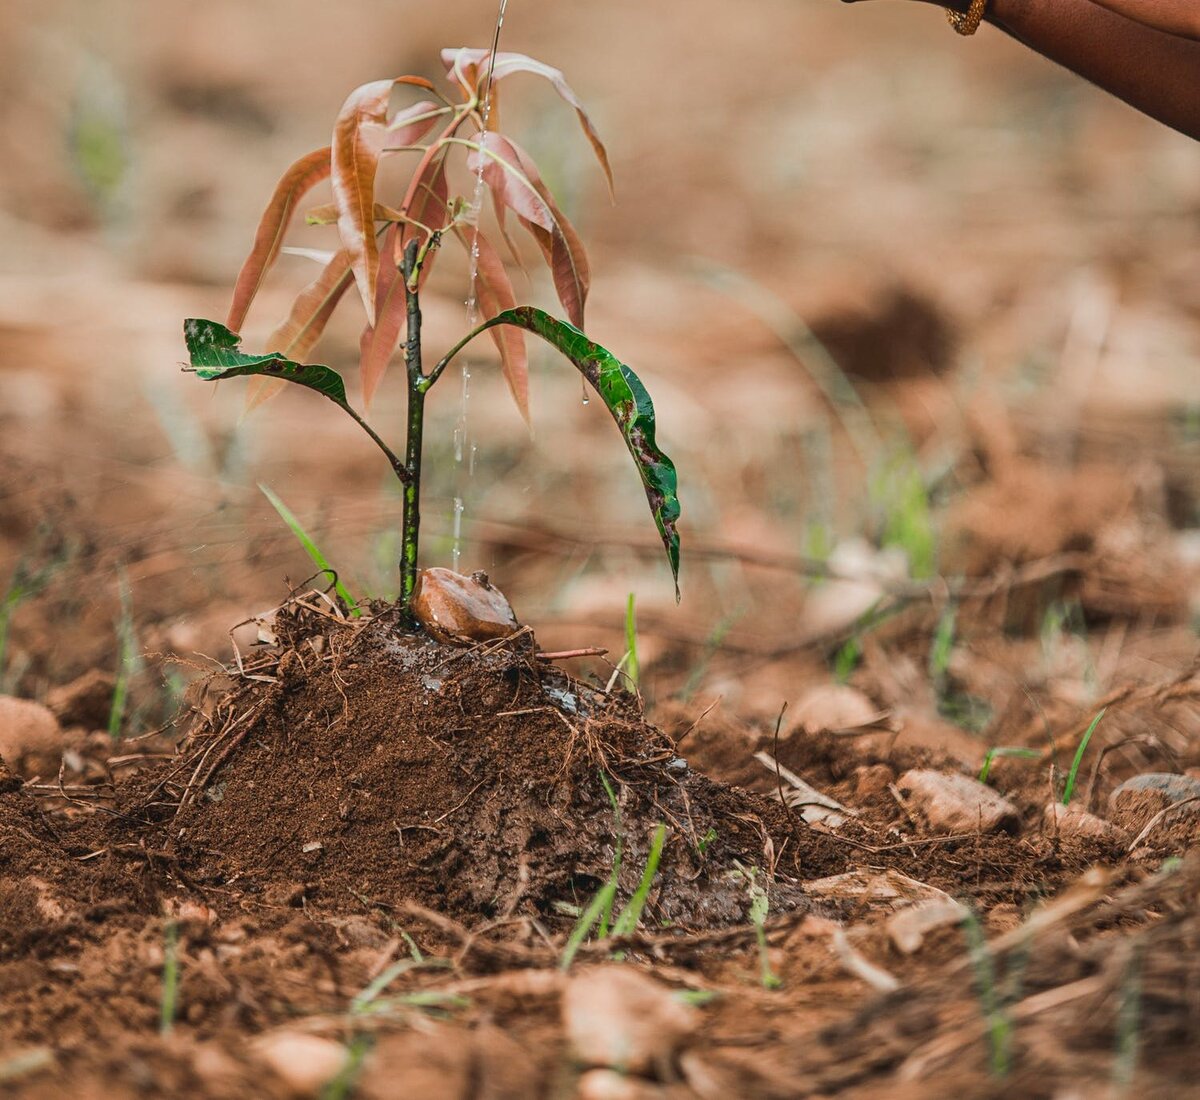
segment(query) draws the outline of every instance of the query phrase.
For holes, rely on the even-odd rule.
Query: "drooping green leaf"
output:
[[[242,376],[261,376],[283,379],[316,391],[343,406],[347,404],[344,382],[340,375],[329,367],[317,364],[300,364],[278,353],[250,355],[240,351],[240,336],[219,323],[202,319],[187,319],[184,324],[184,334],[191,361],[190,368],[201,379],[207,381]]]
[[[676,529],[680,511],[677,489],[677,472],[671,459],[658,448],[655,438],[656,418],[651,397],[634,371],[574,326],[533,307],[523,306],[501,312],[477,328],[473,335],[500,324],[513,325],[535,334],[552,345],[573,363],[601,398],[619,427],[636,464],[671,567],[678,597],[679,537]]]

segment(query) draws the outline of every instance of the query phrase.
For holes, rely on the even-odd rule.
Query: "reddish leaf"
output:
[[[297,204],[311,188],[329,176],[331,169],[331,149],[327,147],[315,151],[296,161],[281,178],[260,221],[253,246],[238,275],[226,324],[231,330],[239,331],[244,323],[246,315],[266,273],[277,259],[283,239]]]
[[[516,308],[516,298],[505,267],[497,251],[483,235],[469,228],[455,226],[455,233],[470,255],[474,245],[476,273],[475,293],[481,315],[488,320],[505,310]],[[523,330],[510,326],[499,326],[489,330],[500,354],[505,378],[523,419],[529,424],[527,355]]]
[[[436,231],[445,229],[450,221],[449,191],[445,173],[445,157],[441,156],[430,162],[423,174],[416,193],[409,209],[409,216],[411,220]],[[402,257],[403,248],[412,233],[416,233],[423,242],[426,238],[426,232],[410,224],[402,226],[402,234],[396,241],[395,263],[399,264]],[[419,290],[431,273],[436,253],[430,250],[426,255],[418,281]]]
[[[430,111],[434,104],[419,104],[400,113],[392,126],[387,123],[387,107],[393,87],[402,82],[431,88],[428,81],[413,77],[369,82],[352,91],[340,111],[335,126],[332,147],[332,181],[334,201],[338,212],[338,229],[342,244],[349,256],[354,277],[364,304],[369,324],[375,323],[375,295],[379,261],[374,226],[374,186],[380,158],[387,144],[404,145],[416,140],[432,126],[437,116]]]
[[[468,157],[468,167],[474,172],[480,172],[496,203],[498,218],[502,220],[505,207],[511,209],[520,217],[539,226],[550,234],[555,230],[554,214],[538,190],[524,172],[520,155],[511,141],[493,131],[475,135],[480,150],[472,150]]]
[[[562,72],[524,54],[508,52],[497,52],[492,72],[493,84],[515,72],[527,72],[540,76],[549,81],[561,98],[575,109],[581,126],[605,174],[611,197],[613,193],[613,177],[606,149],[576,93],[567,83]],[[481,79],[486,78],[489,50],[461,48],[442,50],[442,59],[450,76],[460,82],[469,81],[471,88],[477,88]]]
[[[549,265],[557,294],[572,324],[580,329],[584,329],[584,309],[590,286],[590,268],[582,241],[575,229],[559,208],[528,153],[513,142],[508,142],[524,177],[534,189],[552,215],[553,227],[548,233],[538,222],[523,222],[539,245]]]
[[[360,371],[364,403],[368,407],[400,341],[406,322],[406,298],[402,276],[397,268],[396,247],[401,228],[396,224],[391,224],[384,236],[381,251],[385,261],[381,262],[376,292],[376,324],[365,326],[360,341]]]
[[[348,253],[342,249],[325,267],[319,276],[300,293],[293,304],[289,317],[266,340],[265,352],[279,352],[296,361],[303,362],[313,350],[341,297],[353,282]],[[247,412],[271,397],[283,387],[285,380],[275,378],[255,377],[247,391]]]

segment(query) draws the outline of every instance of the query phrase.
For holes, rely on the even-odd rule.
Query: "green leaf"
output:
[[[672,570],[678,600],[679,537],[676,528],[680,513],[676,469],[670,458],[659,449],[655,441],[656,419],[652,400],[637,375],[602,346],[591,340],[579,329],[534,307],[522,306],[501,312],[477,329],[476,333],[499,324],[513,325],[535,334],[551,344],[573,363],[599,395],[621,430],[639,473]]]
[[[348,403],[343,379],[335,370],[323,365],[298,363],[278,353],[251,356],[240,351],[240,336],[219,323],[202,319],[187,319],[184,324],[184,334],[191,361],[190,368],[201,380],[210,381],[248,375],[281,378],[313,390],[344,406]]]

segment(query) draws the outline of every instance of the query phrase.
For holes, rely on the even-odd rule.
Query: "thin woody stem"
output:
[[[408,398],[406,453],[404,466],[407,478],[404,482],[403,497],[400,605],[407,620],[412,623],[410,606],[417,573],[420,517],[420,482],[422,451],[424,405],[427,382],[422,372],[421,315],[415,277],[419,242],[415,237],[406,246],[402,263],[407,309],[407,334],[405,348],[405,358]]]

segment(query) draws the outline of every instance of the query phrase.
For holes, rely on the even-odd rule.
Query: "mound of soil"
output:
[[[663,823],[667,837],[644,920],[700,930],[745,922],[756,867],[764,884],[772,875],[772,911],[792,909],[803,896],[786,871],[844,865],[829,839],[806,831],[783,847],[792,825],[780,804],[694,774],[665,735],[644,720],[638,701],[623,693],[605,694],[535,659],[528,636],[486,648],[454,649],[402,631],[390,610],[361,625],[339,625],[309,614],[279,622],[281,644],[255,664],[255,675],[198,727],[166,780],[160,775],[136,812],[146,815],[172,807],[165,842],[192,882],[264,893],[267,900],[322,908],[357,902],[387,911],[414,902],[467,921],[522,914],[569,922],[619,866],[619,899],[633,894],[646,869],[656,826]]]

